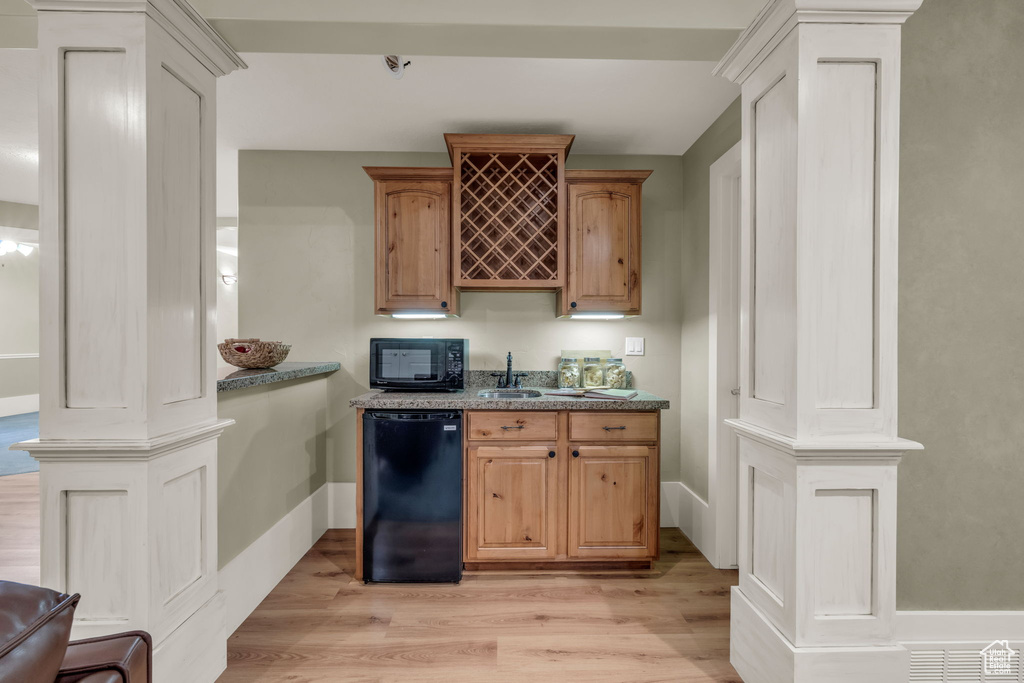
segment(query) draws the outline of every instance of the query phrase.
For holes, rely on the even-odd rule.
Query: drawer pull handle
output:
[[[613,427],[605,426],[602,428],[606,431],[619,430],[625,430],[627,426],[623,426]]]
[[[549,458],[555,458],[556,456],[556,452],[554,451],[550,451],[548,455]]]
[[[516,426],[501,426],[501,429],[503,430],[520,429],[518,430],[524,429],[525,425],[520,425]]]
[[[578,450],[574,450],[573,452],[572,450],[572,457],[577,458],[578,458],[580,454]]]

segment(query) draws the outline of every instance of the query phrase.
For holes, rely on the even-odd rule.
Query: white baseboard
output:
[[[895,618],[897,640],[903,643],[957,643],[990,642],[994,640],[1024,641],[1024,611],[897,611]]]
[[[226,634],[232,634],[329,527],[329,510],[330,484],[325,484],[297,506],[219,571],[219,583],[226,600]]]
[[[220,591],[154,648],[153,655],[153,681],[189,681],[197,683],[214,683],[226,667],[226,651],[227,633],[225,629],[225,593]]]
[[[713,534],[709,505],[682,482],[662,482],[662,526],[676,526],[708,559],[711,551],[711,538]]]
[[[908,679],[909,653],[901,645],[853,647],[832,646],[816,647],[794,647],[788,640],[753,603],[748,600],[738,586],[733,586],[731,597],[730,646],[730,662],[745,683],[907,683]],[[935,683],[933,679],[917,679]]]
[[[8,416],[34,412],[38,412],[39,408],[39,394],[26,395],[0,398],[0,417],[4,417]]]
[[[660,521],[660,527],[679,528],[679,502],[682,484],[679,482],[661,482]]]
[[[331,482],[327,484],[329,491],[329,503],[330,507],[329,518],[329,528],[336,529],[354,529],[357,521],[356,510],[356,485],[352,482]]]

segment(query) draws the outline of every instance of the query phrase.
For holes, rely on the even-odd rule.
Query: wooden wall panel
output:
[[[808,511],[808,519],[814,520],[814,532],[810,540],[815,554],[814,571],[814,615],[819,616],[873,615],[873,572],[875,561],[874,543],[876,522],[875,507],[875,491],[868,489],[822,489],[814,492],[813,509]]]
[[[817,358],[815,400],[816,408],[873,408],[875,403],[876,286],[876,65],[872,62],[824,62],[818,64],[816,77],[821,131],[828,131],[829,144],[821,144],[819,172],[810,174],[808,193],[816,199],[817,219],[807,238],[814,244],[810,252],[820,268],[823,285],[806,293],[814,299],[816,315],[814,350]]]
[[[65,491],[65,526],[64,530],[66,571],[66,584],[63,589],[69,593],[81,592],[82,598],[75,615],[76,620],[127,620],[130,615],[129,597],[126,588],[131,580],[130,567],[134,566],[127,545],[132,540],[125,532],[128,525],[129,506],[128,493],[124,490]]]
[[[130,125],[126,83],[127,75],[126,54],[122,51],[68,51],[64,54],[63,159],[63,232],[65,405],[69,408],[127,408],[125,355],[130,323],[127,301],[130,289],[137,285],[128,281],[126,238],[131,226],[127,204],[110,200],[111,187],[127,187],[126,138]]]
[[[160,205],[161,229],[151,236],[150,252],[154,257],[156,313],[159,327],[157,340],[163,359],[159,367],[160,394],[163,404],[198,398],[202,392],[202,320],[204,312],[202,279],[201,154],[201,98],[194,90],[165,68],[160,70],[162,106],[160,129],[162,158],[160,188]]]
[[[785,587],[786,555],[785,509],[784,486],[782,481],[755,467],[752,472],[751,513],[750,527],[751,535],[751,574],[761,582],[767,590],[771,592],[780,603],[784,603],[787,597]]]
[[[199,468],[170,480],[163,485],[161,513],[162,519],[157,538],[157,562],[160,597],[167,603],[202,577],[204,563],[204,525],[206,513],[206,493],[205,468]]]
[[[794,328],[796,299],[795,280],[795,245],[796,119],[792,76],[785,76],[767,91],[754,105],[754,137],[753,146],[755,186],[754,194],[752,306],[750,324],[752,397],[780,405],[789,403],[792,391]]]

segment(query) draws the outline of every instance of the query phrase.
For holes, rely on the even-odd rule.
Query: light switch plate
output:
[[[625,341],[625,356],[644,356],[644,337],[627,337]]]

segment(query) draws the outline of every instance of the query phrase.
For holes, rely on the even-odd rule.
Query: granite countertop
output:
[[[544,392],[556,390],[552,387],[524,387],[542,392],[540,397],[515,399],[496,399],[482,398],[477,395],[479,390],[494,388],[478,386],[455,392],[386,392],[374,390],[353,398],[350,402],[351,407],[374,409],[401,409],[518,410],[617,410],[644,411],[669,409],[669,401],[639,389],[637,397],[624,401],[586,398],[547,396]]]
[[[218,371],[217,388],[218,393],[312,376],[331,373],[340,369],[340,362],[283,362],[272,368],[262,369],[237,369],[232,367],[222,368]]]

